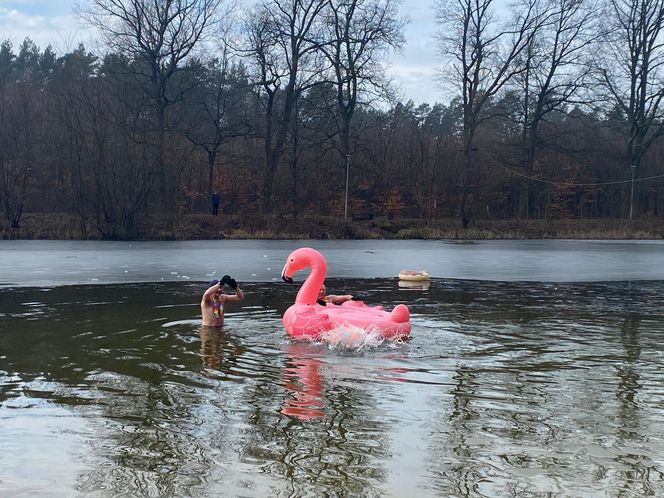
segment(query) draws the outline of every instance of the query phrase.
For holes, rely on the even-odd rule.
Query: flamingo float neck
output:
[[[310,275],[306,278],[295,299],[295,303],[302,304],[312,304],[316,303],[319,291],[325,280],[326,272],[326,264],[323,259],[321,262],[312,264],[312,269]]]

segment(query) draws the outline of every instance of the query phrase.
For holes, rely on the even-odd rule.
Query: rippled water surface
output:
[[[243,285],[247,299],[228,308],[226,323],[222,331],[200,328],[198,302],[204,286],[199,281],[0,288],[0,496],[421,496],[664,496],[664,281],[569,283],[499,282],[434,278],[427,289],[399,287],[395,278],[332,278],[327,281],[330,292],[350,291],[372,304],[408,303],[412,312],[412,338],[405,342],[346,346],[289,341],[279,321],[298,287],[276,282],[250,282]]]

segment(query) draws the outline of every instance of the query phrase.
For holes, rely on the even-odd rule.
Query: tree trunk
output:
[[[460,194],[460,206],[459,213],[461,222],[464,229],[469,226],[472,215],[468,207],[468,187],[467,183],[468,179],[468,173],[471,169],[472,165],[472,160],[471,156],[473,137],[472,133],[464,133],[463,165],[459,180]],[[472,129],[469,125],[468,129]]]

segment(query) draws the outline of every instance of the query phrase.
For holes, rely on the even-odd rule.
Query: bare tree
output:
[[[7,213],[12,211],[8,207],[13,204],[8,199],[9,184],[6,164],[9,160],[9,156],[8,143],[4,140],[9,124],[9,106],[11,99],[9,94],[10,84],[13,68],[14,55],[10,41],[4,40],[0,46],[0,129],[2,132],[0,135],[0,203],[3,208],[3,212],[7,219]]]
[[[190,88],[172,83],[176,74],[182,70],[184,61],[217,23],[222,0],[89,0],[84,6],[80,5],[76,9],[82,19],[99,30],[110,50],[122,54],[137,63],[130,68],[154,106],[156,125],[157,174],[160,198],[169,205],[173,207],[176,193],[168,175],[165,157],[166,109],[181,99]]]
[[[390,49],[399,50],[404,42],[403,33],[405,21],[397,16],[397,0],[331,0],[326,21],[325,43],[320,46],[331,66],[333,84],[335,85],[340,135],[340,162],[347,167],[351,154],[350,143],[352,119],[362,92],[382,91],[384,83],[381,63],[385,62],[384,57]]]
[[[598,25],[597,4],[575,0],[547,0],[543,7],[546,20],[535,35],[529,39],[529,43],[517,61],[523,70],[514,81],[514,85],[522,96],[523,105],[520,116],[522,129],[521,144],[523,148],[522,163],[525,176],[520,207],[522,217],[526,219],[530,217],[531,196],[530,187],[537,150],[540,143],[540,126],[552,111],[561,111],[569,104],[577,105],[586,103],[580,94],[583,89],[587,88],[587,77],[590,73],[589,50],[598,39],[601,29]]]
[[[88,181],[88,171],[91,167],[89,157],[91,137],[96,117],[94,113],[88,118],[88,110],[98,109],[100,88],[95,79],[98,62],[98,58],[86,50],[82,44],[77,49],[61,58],[61,67],[56,76],[51,89],[52,95],[51,112],[53,116],[53,126],[55,133],[54,142],[57,149],[53,182],[54,190],[59,192],[58,201],[66,205],[69,210],[78,216],[80,233],[83,238],[88,238],[90,225],[90,220],[94,217],[92,197],[96,194]]]
[[[150,130],[139,116],[145,110],[128,97],[132,84],[112,79],[82,75],[78,77],[64,73],[54,96],[54,106],[58,121],[63,130],[66,151],[62,157],[67,172],[65,186],[70,192],[84,232],[89,224],[105,239],[131,239],[135,234],[135,219],[145,212],[147,201],[154,188],[155,157],[144,145],[149,139]],[[112,92],[109,87],[115,85],[121,87]],[[99,69],[102,74],[106,69],[103,64]]]
[[[632,191],[629,214],[632,219],[634,178],[638,178],[643,157],[657,139],[664,134],[664,108],[661,103],[664,96],[664,45],[663,41],[664,13],[664,0],[608,0],[608,14],[605,18],[611,25],[612,29],[607,37],[605,55],[601,69],[602,80],[615,107],[621,115],[625,125],[623,132],[626,144],[626,157],[632,170]]]
[[[293,116],[296,102],[303,91],[315,84],[322,70],[318,63],[320,18],[329,0],[273,0],[261,4],[252,12],[246,26],[248,43],[246,51],[252,60],[256,71],[257,85],[264,95],[263,104],[265,111],[264,145],[265,149],[266,165],[262,191],[262,209],[266,214],[272,211],[273,186],[276,172],[283,153],[291,120]]]
[[[454,85],[460,88],[462,96],[463,122],[462,145],[463,161],[459,175],[460,201],[459,215],[464,229],[469,225],[472,215],[467,205],[469,193],[468,175],[473,165],[472,156],[474,138],[480,124],[491,116],[483,112],[490,101],[514,76],[525,69],[515,63],[516,59],[528,46],[541,20],[536,10],[536,0],[528,0],[524,4],[513,7],[514,18],[506,25],[495,17],[494,6],[495,0],[439,0],[437,4],[437,19],[440,26],[438,37],[440,51],[445,63],[449,64],[444,70]]]
[[[218,59],[211,60],[201,68],[199,83],[189,99],[185,101],[181,113],[184,118],[183,130],[187,139],[206,153],[208,170],[206,192],[208,200],[214,191],[214,174],[218,156],[224,144],[234,138],[246,136],[254,129],[246,112],[250,107],[248,100],[253,94],[247,79],[246,68],[238,63],[233,63],[225,50]]]
[[[11,44],[5,42],[0,49],[1,66],[0,87],[0,198],[4,215],[11,229],[19,228],[28,193],[35,183],[34,178],[38,163],[42,156],[44,139],[47,129],[44,119],[37,118],[45,112],[44,95],[42,91],[39,65],[40,61],[40,50],[31,40],[26,38],[21,45],[18,55],[14,58],[11,52]]]

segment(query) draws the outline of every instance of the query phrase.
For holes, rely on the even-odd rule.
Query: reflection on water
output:
[[[323,379],[321,353],[321,346],[314,346],[305,342],[292,342],[285,346],[287,358],[287,363],[283,372],[283,386],[292,393],[285,398],[281,413],[294,416],[304,421],[325,416],[323,401]]]
[[[429,281],[416,282],[399,280],[398,283],[398,287],[402,289],[409,290],[428,290],[430,285]]]
[[[243,285],[247,298],[227,313],[224,329],[201,328],[197,307],[203,284],[191,283],[0,289],[0,448],[0,489],[8,496],[207,496],[312,496],[335,495],[366,496],[663,495],[664,425],[661,366],[664,362],[664,282],[552,284],[432,280],[427,288],[402,288],[395,279],[328,280],[329,289],[348,289],[369,303],[390,306],[403,301],[411,306],[413,331],[410,341],[343,347],[335,343],[292,342],[284,334],[280,318],[298,289],[280,284]]]

